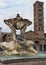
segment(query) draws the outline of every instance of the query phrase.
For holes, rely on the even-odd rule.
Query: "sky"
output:
[[[34,19],[33,10],[33,6],[34,2],[39,1],[44,2],[44,32],[46,32],[46,0],[0,0],[0,27],[2,27],[2,32],[10,32],[11,31],[9,27],[4,23],[4,19],[15,18],[18,13],[19,13],[21,17],[28,19],[32,22],[32,25],[28,26],[26,30],[27,31],[34,30]]]

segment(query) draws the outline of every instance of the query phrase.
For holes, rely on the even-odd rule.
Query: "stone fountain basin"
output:
[[[35,65],[33,64],[38,65],[44,65],[42,64],[46,65],[46,53],[38,53],[37,55],[31,56],[0,56],[0,65]]]
[[[2,61],[7,60],[12,60],[23,59],[28,59],[33,58],[31,59],[36,58],[34,59],[39,58],[46,58],[46,53],[38,53],[37,55],[31,56],[33,55],[29,56],[0,56],[0,60]]]

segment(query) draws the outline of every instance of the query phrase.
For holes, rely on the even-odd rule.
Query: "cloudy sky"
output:
[[[4,23],[4,19],[7,19],[16,17],[16,14],[19,13],[21,17],[26,18],[32,21],[32,25],[31,25],[28,27],[27,28],[28,32],[29,30],[33,30],[34,25],[33,27],[34,20],[32,19],[34,18],[33,15],[33,3],[38,0],[1,0],[0,1],[0,27],[2,27],[2,31],[5,32],[10,32],[10,30],[8,26]],[[44,29],[46,33],[46,17],[45,19],[46,15],[46,0],[39,0],[40,1],[44,2]]]

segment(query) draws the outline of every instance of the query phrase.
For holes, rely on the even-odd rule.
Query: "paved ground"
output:
[[[0,63],[0,65],[46,65],[46,61],[32,61],[28,62],[24,62],[14,63],[4,64]]]

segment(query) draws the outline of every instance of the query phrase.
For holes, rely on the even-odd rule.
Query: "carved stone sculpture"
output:
[[[24,39],[23,35],[25,32],[26,27],[31,24],[31,21],[27,20],[29,19],[24,19],[21,17],[20,16],[18,13],[16,17],[17,18],[5,20],[3,21],[10,27],[12,34],[12,35],[14,39],[13,41],[15,42],[12,42],[12,41],[8,43],[9,42],[5,42],[3,45],[1,42],[1,46],[3,49],[4,50],[3,55],[7,55],[5,56],[10,55],[20,55],[18,56],[27,55],[33,55],[37,54],[37,52],[33,47],[34,43],[30,40],[26,41],[28,40]],[[16,35],[16,29],[22,31],[20,32],[21,34],[20,35]],[[16,38],[16,36],[17,36],[17,37]]]

